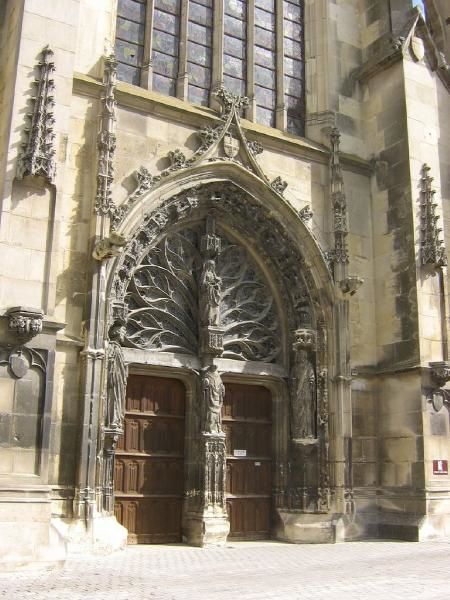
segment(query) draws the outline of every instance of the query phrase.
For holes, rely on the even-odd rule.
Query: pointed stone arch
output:
[[[145,193],[126,215],[116,232],[127,239],[124,252],[107,266],[107,295],[109,303],[105,334],[136,314],[137,306],[127,304],[131,287],[137,293],[135,277],[143,265],[148,277],[150,268],[162,269],[161,256],[171,238],[186,239],[193,234],[191,261],[195,262],[195,253],[201,251],[201,236],[207,234],[207,221],[212,218],[216,224],[216,232],[226,246],[235,244],[274,298],[274,305],[279,324],[274,327],[275,336],[281,331],[282,349],[271,358],[242,356],[233,358],[260,360],[262,368],[247,376],[233,374],[233,368],[221,358],[221,371],[224,376],[267,385],[276,397],[274,439],[276,471],[274,494],[279,522],[295,511],[329,515],[331,524],[331,489],[337,478],[330,470],[330,438],[328,430],[329,400],[328,390],[334,367],[336,290],[324,257],[314,237],[293,208],[279,193],[246,169],[230,160],[202,164],[185,172],[174,172],[155,188]],[[192,498],[201,493],[204,500],[212,495],[200,490],[191,481],[202,481],[202,475],[196,471],[201,463],[200,455],[212,465],[208,452],[215,452],[217,461],[224,460],[223,438],[215,441],[195,442],[190,449],[191,479],[186,492]],[[202,544],[208,537],[200,539],[198,531],[202,508],[198,500],[186,500],[188,538]],[[205,356],[197,349],[201,343],[199,336],[192,344],[192,355],[199,355],[200,361],[186,362],[187,368],[201,371]],[[211,364],[215,356],[223,356],[224,345],[216,349],[209,348]],[[311,408],[303,412],[299,404],[306,395],[310,398]],[[222,520],[222,532],[226,531],[223,498],[218,510]],[[193,416],[189,426],[193,432],[204,419]],[[290,539],[286,527],[281,524],[276,535]],[[125,346],[132,346],[130,328],[125,337]],[[199,266],[191,281],[199,286]],[[198,331],[198,323],[191,326],[191,340]],[[180,245],[177,261],[181,261],[184,250]],[[137,343],[136,347],[146,350],[146,343]],[[151,352],[163,352],[164,348],[153,347]],[[301,466],[302,461],[310,464],[306,470]],[[201,380],[193,388],[201,390]],[[145,364],[152,364],[152,357]]]

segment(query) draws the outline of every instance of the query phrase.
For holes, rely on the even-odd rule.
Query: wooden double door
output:
[[[124,434],[117,447],[115,465],[115,512],[117,520],[129,530],[128,543],[168,543],[181,541],[181,527],[184,485],[185,395],[184,385],[178,380],[140,375],[129,375],[127,386]],[[230,383],[225,386],[226,391],[223,407],[223,428],[226,435],[226,486],[226,500],[230,523],[230,537],[236,539],[263,539],[270,537],[272,455],[271,450],[271,421],[272,407],[270,391],[263,387]]]

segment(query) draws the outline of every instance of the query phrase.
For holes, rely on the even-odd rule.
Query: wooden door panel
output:
[[[270,516],[271,502],[270,498],[251,498],[239,499],[236,498],[227,500],[227,508],[230,520],[230,537],[234,539],[264,539],[270,536]]]
[[[235,460],[229,459],[227,465],[227,493],[234,495],[264,495],[270,497],[271,493],[271,461],[257,461]]]
[[[227,468],[227,505],[230,521],[230,537],[237,539],[262,539],[270,536],[271,495],[272,491],[271,474],[272,469],[271,426],[271,397],[268,389],[258,386],[250,386],[227,383],[222,414],[224,431],[226,436]]]
[[[184,487],[184,386],[178,380],[132,375],[128,378],[124,436],[116,450],[115,473],[115,517],[129,530],[129,543],[163,543],[181,541],[181,515]]]

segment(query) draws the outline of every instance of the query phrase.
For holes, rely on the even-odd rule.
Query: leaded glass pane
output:
[[[275,123],[275,118],[274,111],[267,109],[263,107],[257,106],[256,109],[256,121],[261,124],[265,125],[269,127],[274,127]]]
[[[275,88],[275,72],[269,69],[255,65],[254,72],[255,78],[255,82],[260,85],[273,89]]]
[[[175,57],[178,53],[178,38],[164,32],[155,30],[153,34],[153,49],[168,54]]]
[[[155,0],[154,3],[155,8],[160,9],[173,14],[178,15],[180,11],[180,0]]]
[[[199,24],[205,25],[211,28],[212,24],[212,10],[209,8],[196,3],[191,1],[189,4],[189,20]]]
[[[243,39],[246,37],[246,24],[245,22],[226,15],[224,22],[224,30],[225,34],[231,35]]]
[[[224,49],[225,53],[226,53],[239,58],[244,58],[246,53],[245,42],[236,38],[229,36],[225,36],[224,41]]]
[[[135,0],[118,0],[118,4],[117,11],[118,16],[140,23],[144,23],[145,21],[146,8],[145,4]]]
[[[155,73],[153,75],[153,89],[158,92],[165,95],[174,96],[175,94],[175,80],[163,76]]]
[[[211,46],[211,28],[194,23],[190,22],[188,24],[188,39],[207,46]]]
[[[210,87],[211,80],[211,76],[210,69],[197,65],[193,63],[188,63],[188,67],[189,81],[196,86],[201,87],[207,89]]]
[[[242,20],[246,20],[246,8],[247,2],[238,0],[225,0],[224,3],[225,14],[233,16],[238,18]]]
[[[274,90],[270,90],[266,88],[255,85],[255,95],[256,103],[261,106],[272,109],[275,109],[276,105],[276,94]]]
[[[224,85],[227,89],[236,94],[245,95],[245,82],[239,79],[234,78],[224,74]]]
[[[290,95],[297,96],[301,96],[303,92],[303,85],[301,80],[286,76],[284,78],[285,89],[285,93]]]
[[[153,19],[154,27],[158,29],[172,34],[177,36],[178,32],[179,18],[175,15],[174,15],[155,9]]]
[[[262,27],[271,31],[275,31],[275,16],[274,14],[261,9],[255,8],[255,22],[258,26]]]
[[[289,20],[285,19],[284,22],[284,35],[291,38],[296,40],[300,40],[302,35],[302,25],[298,23],[293,22]]]
[[[136,23],[133,21],[128,20],[118,17],[117,22],[116,36],[122,40],[129,41],[140,44],[144,43],[145,28],[143,24]]]
[[[285,57],[284,62],[284,70],[286,75],[298,78],[303,78],[303,63],[302,61]]]
[[[299,4],[296,5],[290,2],[286,1],[284,3],[284,17],[293,21],[301,22],[302,18],[302,10]]]
[[[224,71],[229,75],[243,79],[244,79],[245,75],[245,62],[240,59],[226,55],[224,55]]]
[[[268,49],[275,50],[276,46],[276,39],[275,34],[265,29],[255,26],[255,43],[258,45]]]
[[[188,41],[188,56],[190,61],[195,63],[209,68],[211,64],[212,54],[211,48],[195,43],[191,41]]]
[[[297,97],[286,95],[285,98],[285,103],[287,111],[291,114],[295,113],[300,114],[303,112],[303,103],[302,99]]]
[[[142,59],[143,47],[135,44],[117,39],[115,48],[117,60],[126,64],[137,67],[141,65]]]
[[[293,57],[299,59],[303,59],[303,53],[302,46],[301,42],[290,39],[285,37],[284,40],[284,50],[285,56]]]
[[[275,0],[255,0],[255,6],[271,12],[275,12]]]
[[[254,54],[255,58],[255,63],[259,65],[274,69],[276,65],[275,60],[276,60],[276,56],[274,52],[270,50],[265,49],[259,46],[255,46]]]
[[[169,57],[168,55],[154,51],[152,59],[153,65],[153,72],[168,77],[172,78],[176,78],[177,74],[177,65],[178,61],[173,57]]]
[[[119,80],[136,85],[140,85],[140,69],[120,62],[118,62],[117,69],[117,76]]]
[[[209,90],[204,89],[197,87],[193,85],[189,85],[188,98],[189,102],[200,105],[207,105],[209,101]]]
[[[287,130],[290,132],[295,133],[298,135],[303,135],[304,131],[303,119],[295,117],[292,116],[288,114],[287,117]]]

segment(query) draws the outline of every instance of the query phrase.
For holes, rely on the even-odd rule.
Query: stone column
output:
[[[207,216],[206,232],[201,241],[201,251],[203,259],[203,266],[199,284],[199,325],[200,355],[203,366],[198,378],[197,412],[198,422],[197,454],[199,467],[198,476],[198,489],[193,492],[198,498],[187,498],[184,522],[185,537],[188,542],[196,545],[219,544],[225,543],[229,530],[229,524],[225,503],[225,480],[226,464],[225,435],[222,430],[221,414],[225,389],[214,358],[221,356],[223,349],[223,331],[220,326],[221,279],[216,272],[217,259],[221,248],[221,240],[215,233],[215,222],[213,217]]]

